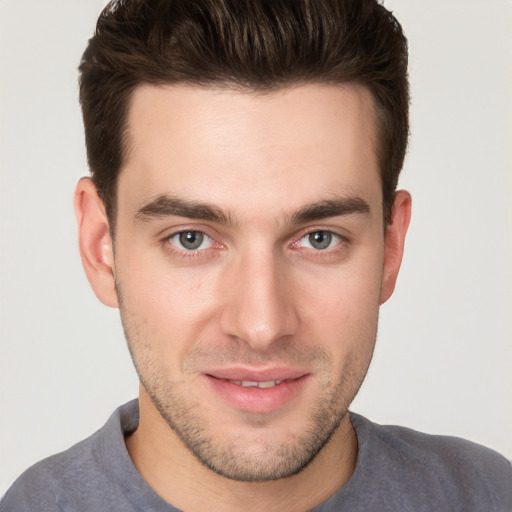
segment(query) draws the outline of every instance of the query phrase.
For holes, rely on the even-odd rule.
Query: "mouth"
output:
[[[241,380],[231,380],[225,379],[229,382],[236,385],[249,388],[250,387],[256,387],[261,389],[265,389],[274,387],[282,383],[287,381],[283,380],[275,380],[263,381]]]
[[[246,412],[261,413],[268,413],[284,407],[299,398],[310,376],[308,372],[287,369],[262,372],[231,369],[211,372],[204,374],[211,389],[217,397],[232,408]]]

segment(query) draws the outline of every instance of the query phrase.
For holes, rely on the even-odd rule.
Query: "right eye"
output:
[[[169,242],[179,249],[189,252],[202,250],[210,248],[214,241],[205,233],[201,231],[189,230],[184,231],[176,232],[168,237]]]

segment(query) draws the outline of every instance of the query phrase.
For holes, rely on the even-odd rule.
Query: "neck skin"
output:
[[[184,445],[164,421],[141,386],[139,402],[140,410],[140,421],[138,429],[126,440],[127,449],[135,465],[143,478],[161,498],[180,509],[192,512],[209,509],[213,502],[217,512],[227,512],[243,510],[249,512],[301,512],[311,509],[327,500],[348,482],[354,471],[357,458],[357,438],[347,413],[331,440],[305,469],[296,475],[279,480],[255,483],[234,481],[218,475],[201,464]]]

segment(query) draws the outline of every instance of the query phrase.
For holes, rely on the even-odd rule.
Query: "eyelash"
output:
[[[214,238],[204,231],[199,229],[181,229],[172,233],[167,235],[162,239],[162,243],[168,251],[183,258],[188,258],[199,257],[208,249],[216,245],[216,248],[222,248],[221,244],[215,242]],[[188,249],[184,247],[179,248],[177,244],[173,243],[173,239],[185,233],[192,233],[199,234],[210,240],[210,245],[206,248]]]
[[[175,231],[163,238],[162,243],[168,251],[184,258],[188,258],[201,257],[207,250],[212,248],[217,249],[223,248],[223,245],[215,241],[214,238],[204,231],[199,229],[180,229],[179,231]],[[323,257],[334,254],[340,251],[349,241],[346,237],[332,230],[315,228],[302,233],[297,239],[288,246],[294,249],[301,249],[318,257]],[[205,248],[192,249],[180,248],[171,240],[185,233],[193,233],[202,235],[210,240],[210,245]],[[316,249],[313,247],[305,247],[299,246],[300,242],[314,233],[322,233],[327,234],[337,239],[337,243],[332,247],[327,247],[324,249]]]
[[[298,238],[296,241],[291,244],[292,248],[294,246],[298,247],[299,242],[316,233],[321,233],[326,234],[333,238],[337,239],[337,243],[332,247],[327,247],[323,249],[317,249],[313,247],[302,247],[302,248],[312,252],[320,255],[323,253],[330,254],[339,249],[339,246],[343,244],[348,242],[347,238],[334,231],[326,229],[311,229]]]

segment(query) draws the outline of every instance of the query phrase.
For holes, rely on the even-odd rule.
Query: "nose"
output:
[[[294,307],[293,288],[291,277],[284,261],[274,254],[255,251],[249,256],[238,258],[236,264],[230,267],[224,283],[226,287],[225,294],[226,300],[221,316],[221,330],[227,335],[243,341],[249,345],[252,350],[262,352],[268,349],[273,343],[296,334],[299,324],[299,317]]]

